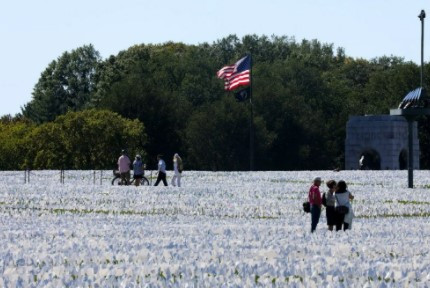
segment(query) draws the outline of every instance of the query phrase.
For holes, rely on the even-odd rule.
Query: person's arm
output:
[[[318,204],[321,208],[322,204],[322,200],[321,193],[319,189],[320,188],[315,189],[317,190],[316,192],[317,196],[316,196],[317,198]]]
[[[157,164],[157,173],[156,171],[155,175],[159,175],[158,174],[160,170],[160,161],[158,161]]]
[[[354,195],[353,197],[352,193],[349,193],[349,199],[352,200],[354,199]]]

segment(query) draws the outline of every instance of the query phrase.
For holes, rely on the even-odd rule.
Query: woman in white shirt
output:
[[[342,180],[337,183],[335,195],[336,202],[335,203],[335,207],[344,206],[348,207],[348,212],[345,214],[343,214],[336,212],[336,231],[341,230],[343,225],[343,230],[351,229],[352,224],[352,220],[354,216],[353,210],[350,201],[354,199],[354,196],[347,190],[347,186],[345,181]]]
[[[183,168],[182,160],[180,156],[176,153],[175,152],[173,159],[174,175],[171,182],[172,185],[175,186],[181,187],[181,175]]]
[[[158,163],[158,174],[157,179],[154,186],[159,186],[157,185],[161,182],[159,181],[163,181],[164,186],[168,186],[166,178],[166,166],[165,161],[161,158],[163,157],[160,153],[157,157]]]

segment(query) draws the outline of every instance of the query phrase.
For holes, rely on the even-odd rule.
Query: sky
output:
[[[294,37],[296,41],[316,39],[324,43],[332,43],[336,47],[344,47],[347,56],[369,59],[386,55],[402,56],[406,61],[420,62],[421,23],[417,16],[423,8],[430,14],[430,1],[422,0],[249,0],[166,0],[162,1],[136,0],[75,0],[71,1],[55,0],[2,0],[0,4],[0,100],[0,115],[20,113],[22,107],[32,99],[32,91],[42,72],[47,68],[48,64],[62,55],[66,51],[70,51],[87,44],[93,44],[104,59],[136,44],[163,43],[169,41],[182,42],[188,44],[210,43],[234,33],[239,37],[249,34],[287,36]],[[424,61],[428,62],[430,57],[427,32],[425,39],[425,54]]]

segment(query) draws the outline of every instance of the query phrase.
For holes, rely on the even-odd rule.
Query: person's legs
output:
[[[121,180],[121,184],[124,185],[129,185],[130,179],[130,172],[124,172],[120,174]]]
[[[336,231],[338,231],[342,229],[342,227],[344,220],[344,216],[346,215],[342,214],[336,213]]]
[[[349,224],[345,222],[343,223],[344,229],[344,231],[349,229]]]
[[[135,182],[134,180],[134,182],[135,186],[139,186],[141,182],[142,176],[140,175],[134,175]]]
[[[326,209],[326,216],[328,228],[329,231],[333,231],[333,228],[335,224],[335,214],[334,207],[332,206],[327,206]]]
[[[319,206],[315,205],[311,205],[311,232],[314,232],[316,229],[317,225],[319,221],[321,210]]]
[[[127,172],[126,173],[126,177],[127,183],[126,181],[127,184],[125,185],[129,185],[130,183],[130,179],[131,175],[130,177],[130,171],[129,171]]]
[[[120,179],[120,184],[123,185],[124,184],[126,180],[125,173],[120,173],[120,177],[121,181]]]
[[[154,186],[158,186],[158,185],[162,179],[161,173],[163,172],[159,172],[157,178],[156,182],[155,182]]]
[[[176,180],[177,177],[175,173],[173,177],[172,176],[171,184],[172,186],[176,186],[176,182],[175,184]]]
[[[168,186],[168,184],[166,178],[166,173],[161,172],[158,174],[162,174],[162,180],[164,184],[164,186]]]
[[[181,187],[181,174],[180,172],[177,176],[177,183],[178,187]]]

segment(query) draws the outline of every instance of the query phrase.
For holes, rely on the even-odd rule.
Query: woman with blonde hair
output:
[[[176,186],[181,187],[181,174],[183,170],[183,165],[181,157],[177,154],[179,153],[175,153],[173,159],[174,175],[171,182],[172,186]]]

